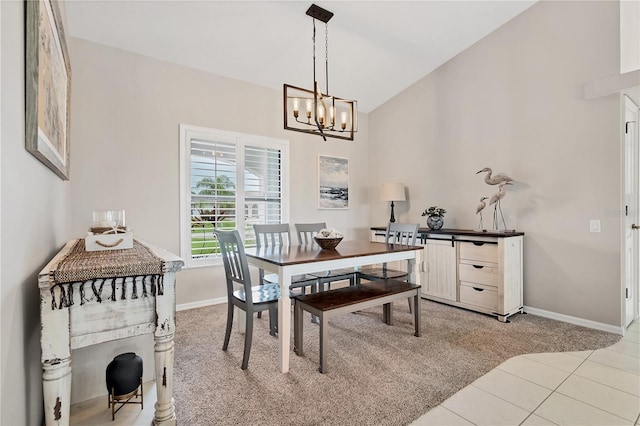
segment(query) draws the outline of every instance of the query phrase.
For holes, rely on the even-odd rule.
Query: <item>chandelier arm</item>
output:
[[[318,129],[318,130],[324,141],[326,141],[326,137],[324,133],[321,125],[318,119],[318,86],[317,81],[314,81],[314,120]]]
[[[324,127],[324,132],[333,132],[344,133],[348,133],[351,131],[349,130],[344,130],[339,128],[335,128],[335,126]],[[294,118],[294,121],[300,124],[303,124],[312,127],[318,127],[317,125],[313,123],[309,123],[306,121],[300,120],[300,118]]]

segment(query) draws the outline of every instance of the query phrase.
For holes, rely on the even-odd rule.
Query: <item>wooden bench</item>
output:
[[[397,280],[382,280],[310,294],[294,296],[294,352],[299,356],[303,356],[303,311],[307,311],[319,318],[320,335],[319,352],[319,370],[322,374],[327,372],[327,362],[328,320],[332,317],[365,309],[375,306],[383,305],[383,320],[387,325],[392,325],[392,301],[414,297],[414,307],[413,312],[414,316],[415,336],[421,337],[420,316],[420,290],[421,286]]]

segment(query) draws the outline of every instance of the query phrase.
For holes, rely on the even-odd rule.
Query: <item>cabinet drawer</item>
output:
[[[497,263],[498,261],[498,245],[489,243],[461,242],[459,248],[460,259],[473,260]]]
[[[471,263],[459,263],[459,277],[460,281],[465,281],[471,283],[481,284],[494,287],[498,287],[498,268],[493,266],[479,265]]]
[[[480,307],[491,310],[493,312],[497,311],[497,307],[498,295],[496,290],[490,287],[469,283],[461,282],[460,289],[460,302]]]

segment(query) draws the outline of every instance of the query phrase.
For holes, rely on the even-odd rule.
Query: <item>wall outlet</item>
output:
[[[597,233],[601,232],[601,221],[597,219],[591,219],[589,228],[591,233]]]

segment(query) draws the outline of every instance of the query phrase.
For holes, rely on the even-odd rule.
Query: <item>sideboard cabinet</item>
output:
[[[523,232],[479,232],[470,230],[444,229],[436,231],[425,228],[419,228],[418,244],[425,246],[422,265],[418,265],[423,286],[422,297],[428,299],[496,316],[501,322],[507,322],[509,316],[523,311]],[[385,227],[371,227],[371,237],[372,241],[384,241]]]

